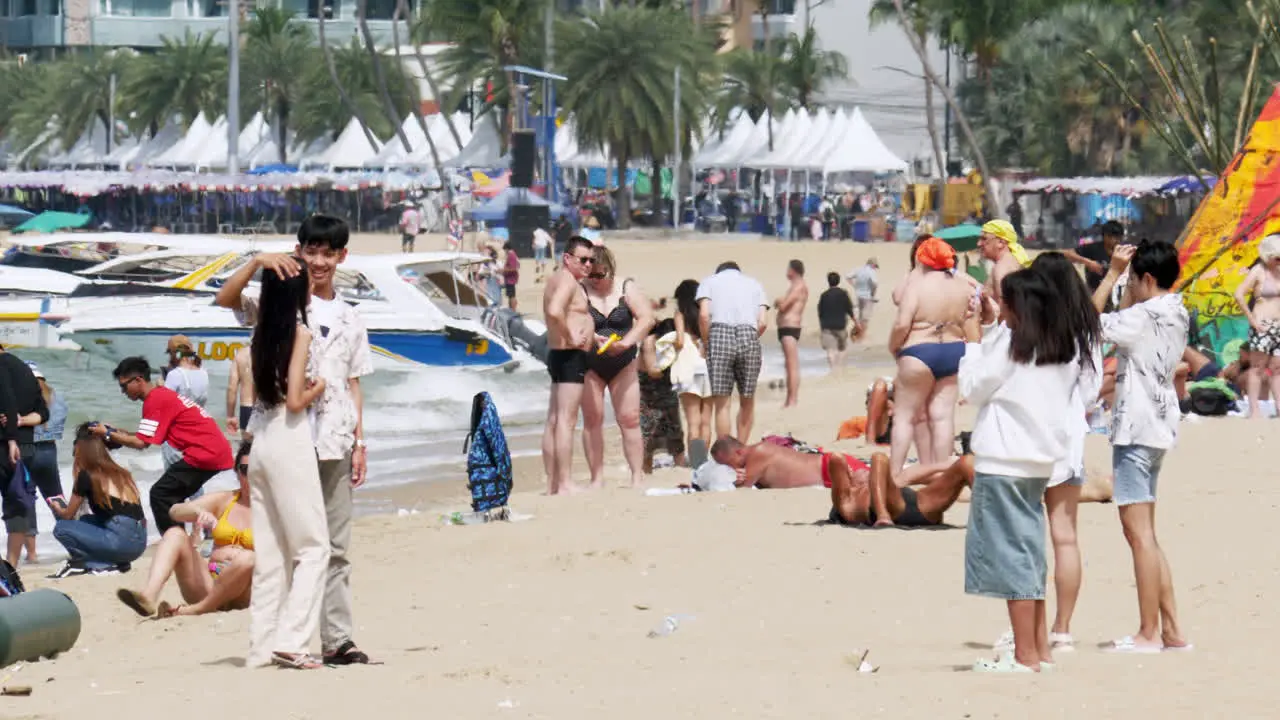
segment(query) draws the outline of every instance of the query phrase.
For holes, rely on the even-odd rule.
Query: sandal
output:
[[[347,640],[332,653],[324,656],[323,661],[325,665],[336,666],[341,666],[357,664],[370,664],[370,659],[368,655],[359,649],[353,641]]]
[[[1070,633],[1050,633],[1049,638],[1050,646],[1052,651],[1072,652],[1076,650],[1074,640]]]
[[[271,658],[271,663],[279,667],[288,669],[305,670],[319,669],[324,667],[324,663],[308,653],[295,654],[280,652],[273,652]]]
[[[993,673],[1036,673],[1035,669],[1021,664],[1016,661],[1011,653],[1004,653],[994,660],[982,659],[976,661],[972,668],[974,672]]]
[[[125,588],[120,588],[117,592],[117,596],[120,601],[128,607],[144,618],[151,617],[157,614],[157,608],[151,603],[145,599],[141,593]]]
[[[152,618],[156,620],[173,618],[182,614],[181,611],[186,606],[181,604],[177,605],[172,605],[166,601],[161,601],[157,607],[155,612]]]
[[[1144,642],[1140,643],[1133,636],[1126,636],[1112,642],[1110,646],[1104,648],[1104,652],[1124,654],[1158,654],[1163,651],[1163,644],[1153,644]]]

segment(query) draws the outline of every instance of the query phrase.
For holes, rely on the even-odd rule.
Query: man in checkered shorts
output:
[[[763,287],[757,280],[742,274],[736,262],[725,262],[718,267],[715,274],[701,281],[697,293],[700,315],[700,335],[708,340],[704,346],[709,372],[717,438],[730,435],[729,405],[735,384],[739,394],[739,410],[736,439],[748,443],[754,419],[754,395],[762,363],[761,338],[767,327],[766,312],[768,305]]]

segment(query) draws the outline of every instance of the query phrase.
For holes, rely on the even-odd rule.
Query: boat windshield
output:
[[[172,255],[142,259],[132,262],[113,263],[94,272],[80,272],[82,276],[102,280],[109,280],[143,282],[166,282],[182,278],[213,263],[223,257],[224,253],[212,252],[182,255]],[[249,256],[235,259],[226,267],[232,270],[242,265]]]
[[[421,292],[438,308],[448,316],[455,318],[480,320],[485,304],[481,294],[468,280],[467,263],[433,262],[402,266],[397,270],[402,278]]]

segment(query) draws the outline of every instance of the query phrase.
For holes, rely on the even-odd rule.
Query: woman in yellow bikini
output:
[[[245,609],[249,604],[254,564],[254,552],[247,470],[252,441],[248,440],[242,443],[237,453],[235,466],[240,488],[236,491],[206,494],[192,501],[175,505],[169,510],[172,519],[181,523],[193,522],[211,530],[214,547],[207,561],[192,544],[182,525],[169,529],[157,544],[146,586],[141,592],[121,587],[117,594],[121,601],[142,616],[163,618],[178,615],[198,615],[217,611]],[[176,576],[184,604],[174,606],[158,600],[163,588],[171,576]]]

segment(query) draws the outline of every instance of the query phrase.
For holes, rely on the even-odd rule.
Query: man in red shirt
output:
[[[152,370],[144,357],[131,357],[123,359],[113,373],[123,393],[131,400],[143,402],[142,417],[135,435],[98,423],[90,430],[108,442],[140,450],[167,442],[182,455],[182,459],[170,465],[152,487],[149,498],[153,516],[159,535],[179,524],[170,518],[169,511],[172,506],[195,494],[213,476],[234,466],[231,445],[223,435],[216,422],[203,408],[166,387],[154,385],[151,381]]]
[[[510,244],[506,243],[503,247],[506,252],[503,274],[503,281],[505,293],[508,299],[509,307],[513,310],[517,310],[516,287],[519,278],[520,264],[520,258]]]

